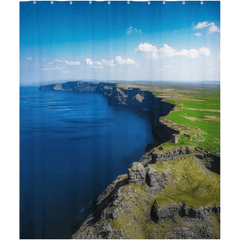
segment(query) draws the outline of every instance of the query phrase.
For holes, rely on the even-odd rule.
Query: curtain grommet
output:
[[[203,1],[199,2],[202,4],[203,4]]]
[[[163,4],[166,4],[165,0],[164,2],[163,0]]]
[[[93,1],[89,0],[89,4],[92,4],[92,2]]]
[[[70,1],[70,4],[72,4],[72,1]]]
[[[150,1],[148,1],[148,5],[150,5]]]
[[[109,2],[108,0],[108,4],[111,4],[110,0]]]
[[[53,2],[55,1],[51,1],[51,4],[55,3]]]
[[[36,4],[36,1],[33,1],[33,4]]]
[[[127,3],[128,4],[130,4],[130,0],[128,0]]]
[[[185,4],[185,1],[183,1],[182,4]]]

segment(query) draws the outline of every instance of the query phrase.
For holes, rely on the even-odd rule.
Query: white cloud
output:
[[[103,63],[100,61],[94,61],[92,67],[95,68],[103,68]]]
[[[106,66],[111,67],[113,67],[119,65],[131,65],[137,67],[139,67],[139,64],[134,61],[134,60],[129,58],[125,59],[124,59],[120,56],[116,56],[114,59],[110,60],[101,59],[101,61],[92,61],[91,59],[87,58],[85,60],[86,64],[90,66],[92,67],[90,68],[102,68]]]
[[[125,32],[126,34],[137,33],[142,33],[142,30],[134,28],[131,26],[128,28],[127,29]]]
[[[67,64],[67,65],[76,66],[82,64],[78,61],[74,61],[76,62],[72,61],[68,61],[63,59],[64,60],[60,59],[55,59],[56,62],[63,62]]]
[[[203,47],[199,49],[200,54],[202,54],[206,56],[210,56],[210,50],[207,48]]]
[[[212,22],[208,30],[208,33],[212,33],[217,32],[219,33],[220,32],[219,28],[215,25],[216,24]]]
[[[71,65],[74,66],[82,64],[78,61],[74,61],[76,62],[73,61],[70,61],[70,62],[66,60],[67,61],[65,61],[67,65]]]
[[[106,66],[116,66],[116,64],[114,64],[114,60],[110,60],[110,61],[103,59],[101,60],[103,65]]]
[[[194,35],[198,37],[202,36],[202,33],[195,33]]]
[[[87,58],[85,61],[87,65],[91,66],[91,68],[103,68],[103,63],[100,61],[92,61],[91,59]]]
[[[63,68],[59,67],[56,67],[52,68],[45,68],[41,69],[44,71],[55,70],[61,70]]]
[[[164,47],[159,49],[157,49],[157,47],[152,45],[148,43],[142,43],[137,46],[139,47],[134,50],[136,51],[144,54],[146,58],[157,59],[161,57],[170,57],[176,55],[177,51],[166,44],[164,44]]]
[[[136,51],[144,54],[145,58],[150,58],[154,60],[155,59],[170,57],[177,56],[185,56],[189,57],[194,58],[198,57],[201,53],[201,55],[209,56],[210,54],[210,50],[207,48],[203,47],[198,50],[196,49],[189,49],[191,50],[184,49],[178,52],[176,49],[174,49],[166,44],[165,43],[163,48],[157,49],[157,47],[147,43],[142,43],[134,50]]]
[[[202,22],[200,22],[193,28],[198,29],[204,28],[209,26],[209,23],[206,21]]]
[[[182,55],[185,56],[183,55],[187,56],[188,52],[188,50],[186,49],[181,50],[180,52],[176,52],[176,55]]]
[[[195,49],[191,49],[187,51],[187,55],[186,56],[193,58],[197,58],[199,55],[200,53],[201,52]]]
[[[158,50],[158,54],[159,56],[164,58],[165,57],[171,57],[175,55],[177,55],[177,51],[171,47],[166,44],[164,44],[164,47]],[[182,55],[182,52],[179,54]]]
[[[91,66],[92,64],[93,66],[93,61],[90,60],[92,59],[86,58],[85,60],[86,64]]]
[[[200,22],[193,28],[197,29],[200,29],[208,27],[208,33],[220,32],[219,27],[218,28],[214,22],[209,23],[206,21],[202,22]]]
[[[137,63],[133,60],[129,58],[125,59],[124,59],[120,56],[116,56],[114,60],[115,63],[119,65],[127,64],[128,65],[132,65],[137,67],[140,65]]]
[[[27,60],[33,60],[33,58],[31,57],[27,57]]]
[[[157,47],[147,43],[143,43],[139,44],[137,49],[134,50],[145,53],[156,53],[158,51],[157,48]]]

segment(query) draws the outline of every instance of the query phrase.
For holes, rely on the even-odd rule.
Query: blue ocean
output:
[[[83,213],[106,187],[121,174],[125,174],[130,164],[135,161],[139,161],[146,147],[153,139],[151,131],[151,120],[148,111],[134,111],[126,107],[113,105],[109,105],[106,97],[96,93],[83,93],[52,91],[39,91],[37,87],[20,87],[20,238],[70,238],[73,233],[73,227],[79,223]]]

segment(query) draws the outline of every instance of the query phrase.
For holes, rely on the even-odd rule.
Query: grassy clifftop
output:
[[[191,89],[176,87],[164,89],[159,89],[158,91],[154,91],[154,95],[163,99],[163,101],[175,104],[177,106],[170,113],[169,115],[160,119],[163,123],[175,129],[180,131],[179,140],[178,145],[186,145],[191,144],[199,146],[206,147],[216,152],[220,152],[220,89],[216,88],[191,88]],[[165,143],[165,147],[171,145],[171,143]]]

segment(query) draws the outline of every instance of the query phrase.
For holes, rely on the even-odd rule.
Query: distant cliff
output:
[[[87,93],[92,92],[102,93],[102,94],[106,93],[110,93],[110,92],[115,85],[115,84],[99,82],[90,82],[74,81],[70,81],[72,82],[60,83],[56,83],[48,85],[41,85],[39,89],[39,90],[44,91],[66,91],[83,92]]]
[[[82,93],[93,93],[93,92],[101,94],[108,98],[108,103],[111,104],[122,105],[141,110],[148,110],[151,115],[152,119],[152,126],[153,132],[155,139],[159,139],[161,141],[167,141],[171,139],[173,133],[178,133],[176,130],[172,129],[161,123],[160,124],[159,118],[166,115],[174,108],[173,104],[161,101],[161,99],[154,96],[151,92],[147,91],[143,91],[139,88],[121,88],[116,84],[107,83],[101,82],[89,82],[75,81],[73,82],[60,83],[56,83],[49,85],[41,85],[39,90],[44,91],[72,91]]]
[[[165,102],[160,98],[155,97],[152,92],[144,91],[139,88],[125,88],[115,84],[79,81],[41,86],[38,90],[47,91],[95,92],[102,94],[108,98],[108,103],[118,105],[125,106],[140,110],[148,110],[152,120],[152,129],[155,141],[147,146],[144,154],[138,163],[133,163],[129,166],[128,173],[117,177],[115,181],[108,186],[93,204],[91,208],[86,211],[85,218],[81,223],[73,238],[97,239],[102,238],[183,238],[197,239],[202,238],[208,239],[220,237],[220,156],[210,151],[194,146],[178,146],[162,148],[157,147],[162,143],[172,141],[172,136],[179,132],[160,121],[160,117],[168,115],[175,105]]]

